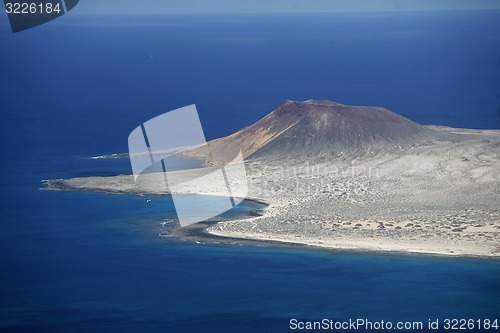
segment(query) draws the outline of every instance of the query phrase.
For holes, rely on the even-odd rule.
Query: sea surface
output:
[[[256,121],[286,100],[328,99],[347,104],[383,106],[420,123],[460,127],[500,129],[500,11],[255,15],[80,15],[75,13],[28,31],[12,35],[5,16],[0,14],[0,162],[0,332],[289,332],[289,320],[344,320],[364,318],[374,321],[423,321],[448,318],[467,319],[500,319],[500,262],[496,260],[346,252],[264,246],[207,244],[158,237],[165,224],[176,218],[171,199],[78,192],[44,191],[41,180],[85,176],[131,174],[127,159],[90,159],[94,156],[127,152],[127,134],[144,121],[175,108],[196,103],[207,139],[224,136]],[[240,215],[257,208],[248,201],[231,214]]]

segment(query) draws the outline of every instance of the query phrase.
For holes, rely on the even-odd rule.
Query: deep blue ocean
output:
[[[0,331],[11,332],[288,332],[290,318],[305,320],[366,318],[375,321],[424,321],[437,318],[500,319],[500,262],[496,260],[372,254],[242,245],[202,244],[158,237],[163,220],[176,217],[169,198],[148,198],[93,193],[41,191],[43,179],[98,175],[130,174],[128,160],[91,160],[90,156],[126,152],[128,133],[146,120],[179,107],[196,103],[207,139],[227,135],[260,119],[285,100],[328,99],[347,104],[383,106],[422,124],[500,129],[500,12],[456,12],[236,15],[166,15],[132,16],[78,15],[76,11],[54,21],[22,33],[12,34],[5,14],[0,15],[0,65],[1,159],[0,214]],[[253,210],[250,203],[238,210]]]

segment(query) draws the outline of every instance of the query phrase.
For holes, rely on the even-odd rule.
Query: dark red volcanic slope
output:
[[[436,132],[386,109],[377,107],[350,106],[323,100],[310,100],[302,102],[288,100],[266,116],[254,124],[226,137],[214,140],[210,142],[214,155],[223,155],[227,145],[236,145],[240,147],[245,158],[267,157],[278,158],[282,156],[308,156],[321,154],[336,155],[369,150],[392,149],[396,146],[405,146],[419,142],[432,140],[438,137]]]

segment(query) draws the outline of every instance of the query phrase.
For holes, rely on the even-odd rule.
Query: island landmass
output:
[[[227,146],[239,146],[245,159],[247,179],[233,179],[234,183],[248,181],[248,197],[268,203],[263,213],[240,220],[203,224],[201,233],[200,226],[185,227],[184,234],[189,234],[190,227],[198,237],[207,233],[220,238],[278,242],[344,250],[385,251],[444,255],[500,257],[500,130],[461,129],[442,126],[421,125],[383,108],[350,106],[324,100],[292,101],[288,100],[256,123],[226,137],[209,141],[210,148],[218,157],[233,153]],[[79,190],[154,196],[170,195],[163,181],[163,174],[146,172],[136,183],[132,174],[109,177],[86,177],[43,181],[49,190]],[[214,170],[217,164],[207,158],[206,167],[176,171],[179,179],[194,179]],[[206,184],[197,194],[216,195],[227,193],[224,185]],[[183,152],[182,156],[188,158],[202,158],[196,147]],[[98,158],[125,158],[128,154],[114,154]]]

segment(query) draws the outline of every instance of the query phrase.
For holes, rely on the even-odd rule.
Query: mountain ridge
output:
[[[384,108],[367,106],[351,106],[327,100],[315,100],[297,101],[287,100],[255,123],[228,136],[212,140],[208,143],[214,156],[227,162],[234,155],[235,147],[241,149],[244,158],[249,159],[259,158],[270,159],[275,159],[315,155],[319,154],[324,155],[355,154],[368,150],[379,150],[397,146],[407,146],[426,141],[442,138],[442,133],[426,127]],[[188,157],[201,157],[195,147],[182,154]]]

